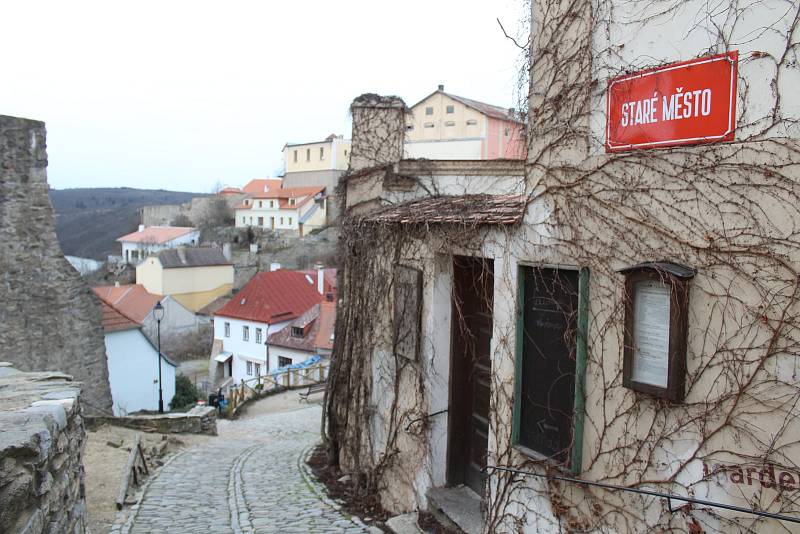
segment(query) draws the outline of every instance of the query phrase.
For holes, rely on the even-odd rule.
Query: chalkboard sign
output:
[[[559,461],[567,461],[572,438],[572,418],[574,403],[575,366],[578,299],[578,271],[560,269],[527,267],[523,269],[523,329],[521,382],[520,393],[520,414],[518,444]]]

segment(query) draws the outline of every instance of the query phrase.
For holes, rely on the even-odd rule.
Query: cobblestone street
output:
[[[111,532],[136,534],[159,533],[271,533],[342,532],[347,533],[380,532],[341,512],[336,504],[325,497],[323,488],[314,482],[304,463],[306,454],[319,440],[320,409],[319,405],[271,413],[263,408],[275,398],[268,398],[249,407],[248,412],[236,421],[220,420],[218,424],[219,436],[205,444],[192,447],[170,458],[145,489],[144,496],[139,505],[133,507],[126,521],[115,525]],[[286,393],[296,399],[296,393]]]

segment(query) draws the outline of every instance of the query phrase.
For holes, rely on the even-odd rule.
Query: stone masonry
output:
[[[0,115],[0,303],[0,360],[13,362],[18,369],[25,371],[61,371],[73,376],[83,384],[83,401],[88,412],[111,411],[111,398],[103,333],[100,321],[100,308],[87,285],[65,259],[56,238],[54,215],[48,196],[45,126],[42,122]]]
[[[78,385],[67,375],[50,372],[24,373],[12,368],[8,362],[0,362],[0,471],[0,532],[27,534],[52,533],[65,533],[76,534],[85,532],[84,472],[82,458],[86,436],[82,419]]]

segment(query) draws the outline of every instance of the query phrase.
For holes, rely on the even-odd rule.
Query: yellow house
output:
[[[192,312],[196,312],[219,297],[230,293],[234,280],[234,268],[219,249],[203,247],[192,247],[164,250],[145,259],[136,269],[136,283],[141,284],[151,293],[169,295]]]
[[[343,171],[347,169],[349,161],[351,141],[340,136],[332,134],[322,141],[296,144],[286,144],[284,148],[285,173],[333,170]]]

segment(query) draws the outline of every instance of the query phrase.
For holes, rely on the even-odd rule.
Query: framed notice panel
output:
[[[734,140],[736,124],[737,74],[738,51],[723,54],[663,65],[656,68],[613,78],[608,83],[607,100],[606,151],[613,152]]]
[[[686,340],[688,297],[688,281],[696,274],[693,269],[669,262],[648,262],[619,271],[626,275],[625,288],[625,316],[623,382],[625,387],[675,401],[683,400],[686,365]]]

